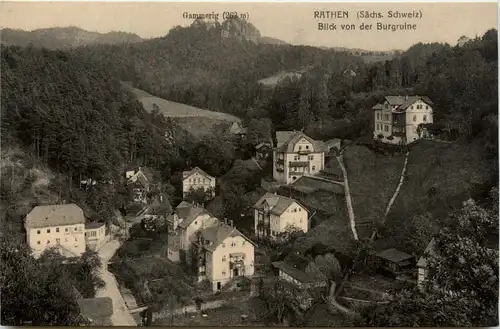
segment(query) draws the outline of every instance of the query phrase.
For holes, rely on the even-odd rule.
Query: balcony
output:
[[[309,162],[307,161],[290,161],[289,163],[289,167],[295,168],[300,167],[309,167]]]
[[[308,149],[304,149],[306,150],[299,150],[298,153],[302,155],[306,155],[311,153],[312,151]]]

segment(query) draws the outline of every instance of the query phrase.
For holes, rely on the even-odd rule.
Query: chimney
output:
[[[408,95],[405,95],[405,100],[408,100]]]
[[[233,222],[233,220],[230,220],[230,226],[233,227],[234,227]]]
[[[225,218],[224,219],[225,224],[228,224],[228,220],[227,217]]]

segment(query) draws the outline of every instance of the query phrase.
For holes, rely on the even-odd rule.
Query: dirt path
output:
[[[100,248],[99,253],[102,262],[102,266],[100,271],[101,277],[105,283],[105,287],[96,293],[96,297],[110,297],[113,302],[113,314],[111,318],[113,326],[137,326],[136,322],[130,313],[119,290],[117,281],[113,274],[108,271],[108,262],[112,257],[120,246],[120,242],[116,240],[111,240]]]
[[[348,180],[347,170],[343,161],[343,155],[338,155],[340,156],[336,156],[336,158],[342,171],[344,180],[343,184],[344,186],[346,204],[350,221],[350,224],[353,236],[356,241],[360,240],[359,239],[356,228],[355,216],[353,207],[352,202]]]

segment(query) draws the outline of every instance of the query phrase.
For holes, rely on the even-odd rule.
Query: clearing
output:
[[[129,87],[127,86],[142,104],[145,110],[151,112],[156,106],[165,117],[171,118],[184,129],[188,131],[196,137],[201,137],[210,133],[212,127],[216,124],[227,123],[228,128],[232,122],[241,122],[241,119],[235,116],[225,113],[202,109],[184,104],[171,101],[154,96],[140,89]]]

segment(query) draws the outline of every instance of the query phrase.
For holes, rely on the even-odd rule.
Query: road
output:
[[[111,240],[101,247],[98,252],[102,263],[100,274],[105,283],[105,287],[101,289],[96,293],[96,297],[110,297],[113,302],[113,314],[111,318],[113,326],[137,326],[136,322],[130,313],[120,292],[118,287],[118,283],[112,273],[108,271],[108,262],[112,257],[120,246],[120,242],[116,240]]]

